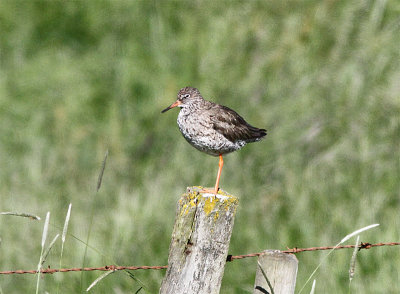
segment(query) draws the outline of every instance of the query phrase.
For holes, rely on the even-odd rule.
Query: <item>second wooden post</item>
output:
[[[293,294],[295,290],[298,265],[297,257],[292,254],[283,253],[278,250],[266,250],[259,256],[254,289],[253,294],[271,293],[276,294]]]

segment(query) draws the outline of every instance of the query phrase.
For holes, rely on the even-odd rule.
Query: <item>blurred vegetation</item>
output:
[[[194,185],[213,186],[217,170],[217,159],[198,152],[182,138],[176,125],[177,110],[161,115],[160,111],[173,102],[179,89],[185,86],[196,86],[206,98],[233,108],[255,126],[267,128],[269,132],[265,140],[226,157],[221,182],[221,188],[241,198],[229,253],[236,255],[271,249],[332,245],[354,230],[375,222],[382,226],[362,234],[361,240],[371,242],[399,241],[400,215],[400,2],[396,0],[324,1],[20,1],[2,0],[0,7],[0,210],[40,214],[41,222],[10,216],[0,216],[0,270],[35,269],[39,259],[43,220],[47,211],[51,212],[50,238],[61,231],[69,202],[72,207],[69,233],[85,241],[91,224],[90,244],[99,252],[89,249],[85,266],[100,266],[115,263],[121,265],[166,265],[176,202],[185,187]],[[351,293],[400,293],[400,253],[398,248],[385,247],[359,252]],[[349,290],[348,271],[352,252],[343,250],[332,254],[316,275],[318,293],[343,293]],[[221,293],[252,293],[256,267],[255,258],[227,263]],[[47,275],[41,279],[41,293],[82,293],[100,272]],[[141,286],[123,273],[115,273],[95,286],[94,293],[133,293]],[[1,293],[33,293],[36,283],[34,275],[9,275],[0,279]],[[84,243],[68,235],[64,250],[63,267],[83,266]],[[326,252],[299,253],[298,290],[302,286]],[[135,271],[134,275],[146,285],[149,293],[157,293],[164,271]],[[106,149],[110,151],[101,191],[95,193],[96,181]],[[53,249],[45,266],[58,267],[61,244]]]

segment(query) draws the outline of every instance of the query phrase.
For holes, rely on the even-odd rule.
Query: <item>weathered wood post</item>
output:
[[[289,294],[294,293],[295,289],[298,264],[297,258],[292,254],[283,253],[278,250],[265,250],[262,255],[259,256],[258,261],[257,268],[254,291],[253,294],[263,294],[267,293],[282,294]],[[259,263],[267,278],[266,280],[260,268]],[[271,289],[272,286],[273,292]]]
[[[188,187],[187,193],[183,194],[177,205],[176,217],[169,251],[168,268],[160,289],[160,294],[207,294],[215,294],[219,293],[228,251],[230,239],[234,222],[234,218],[238,203],[238,198],[221,191],[216,195],[199,193],[202,187]]]

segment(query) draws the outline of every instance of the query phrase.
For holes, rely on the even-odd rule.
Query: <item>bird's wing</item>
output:
[[[230,141],[235,142],[240,140],[249,141],[253,141],[262,137],[266,135],[265,130],[254,127],[249,124],[237,113],[233,110],[225,106],[219,105],[215,105],[213,113],[211,116],[211,120],[213,124],[214,129],[221,134]]]

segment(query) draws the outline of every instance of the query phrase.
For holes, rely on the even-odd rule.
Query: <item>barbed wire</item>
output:
[[[310,251],[314,251],[338,249],[346,249],[358,247],[360,249],[358,250],[365,249],[369,249],[374,247],[389,246],[396,246],[400,245],[400,242],[379,243],[373,244],[366,242],[362,242],[361,244],[357,245],[352,245],[330,246],[316,247],[302,248],[298,248],[296,247],[291,249],[289,248],[286,250],[280,252],[284,253],[293,254]],[[253,253],[251,254],[234,256],[228,255],[227,261],[232,261],[236,259],[241,259],[251,257],[257,257],[263,254],[263,252],[259,252],[257,253]]]
[[[94,271],[108,271],[131,270],[156,270],[167,269],[168,267],[167,265],[163,266],[123,266],[107,265],[109,266],[97,267],[73,268],[63,268],[59,269],[49,268],[40,269],[40,273],[45,274],[51,274],[59,272],[71,272]],[[379,243],[373,244],[366,242],[367,243],[362,243],[358,245],[327,246],[321,247],[297,248],[297,247],[290,249],[289,247],[287,250],[281,251],[282,253],[293,254],[304,252],[313,251],[327,250],[338,249],[346,249],[358,247],[359,250],[364,249],[369,249],[374,247],[389,246],[396,246],[400,245],[400,242]],[[229,262],[236,260],[253,257],[257,257],[263,254],[263,252],[259,252],[243,255],[238,255],[236,256],[228,255],[227,260]],[[9,271],[0,271],[0,274],[4,275],[9,274],[36,274],[39,272],[36,270],[13,270]]]
[[[74,268],[67,268],[55,269],[51,268],[41,269],[40,273],[45,274],[51,274],[59,272],[70,272],[93,271],[108,271],[131,270],[137,270],[142,269],[147,270],[145,269],[154,270],[167,269],[168,266],[123,266],[108,265],[108,266],[100,267],[96,267]],[[36,274],[39,272],[36,270],[16,270],[12,271],[0,271],[0,274]]]

